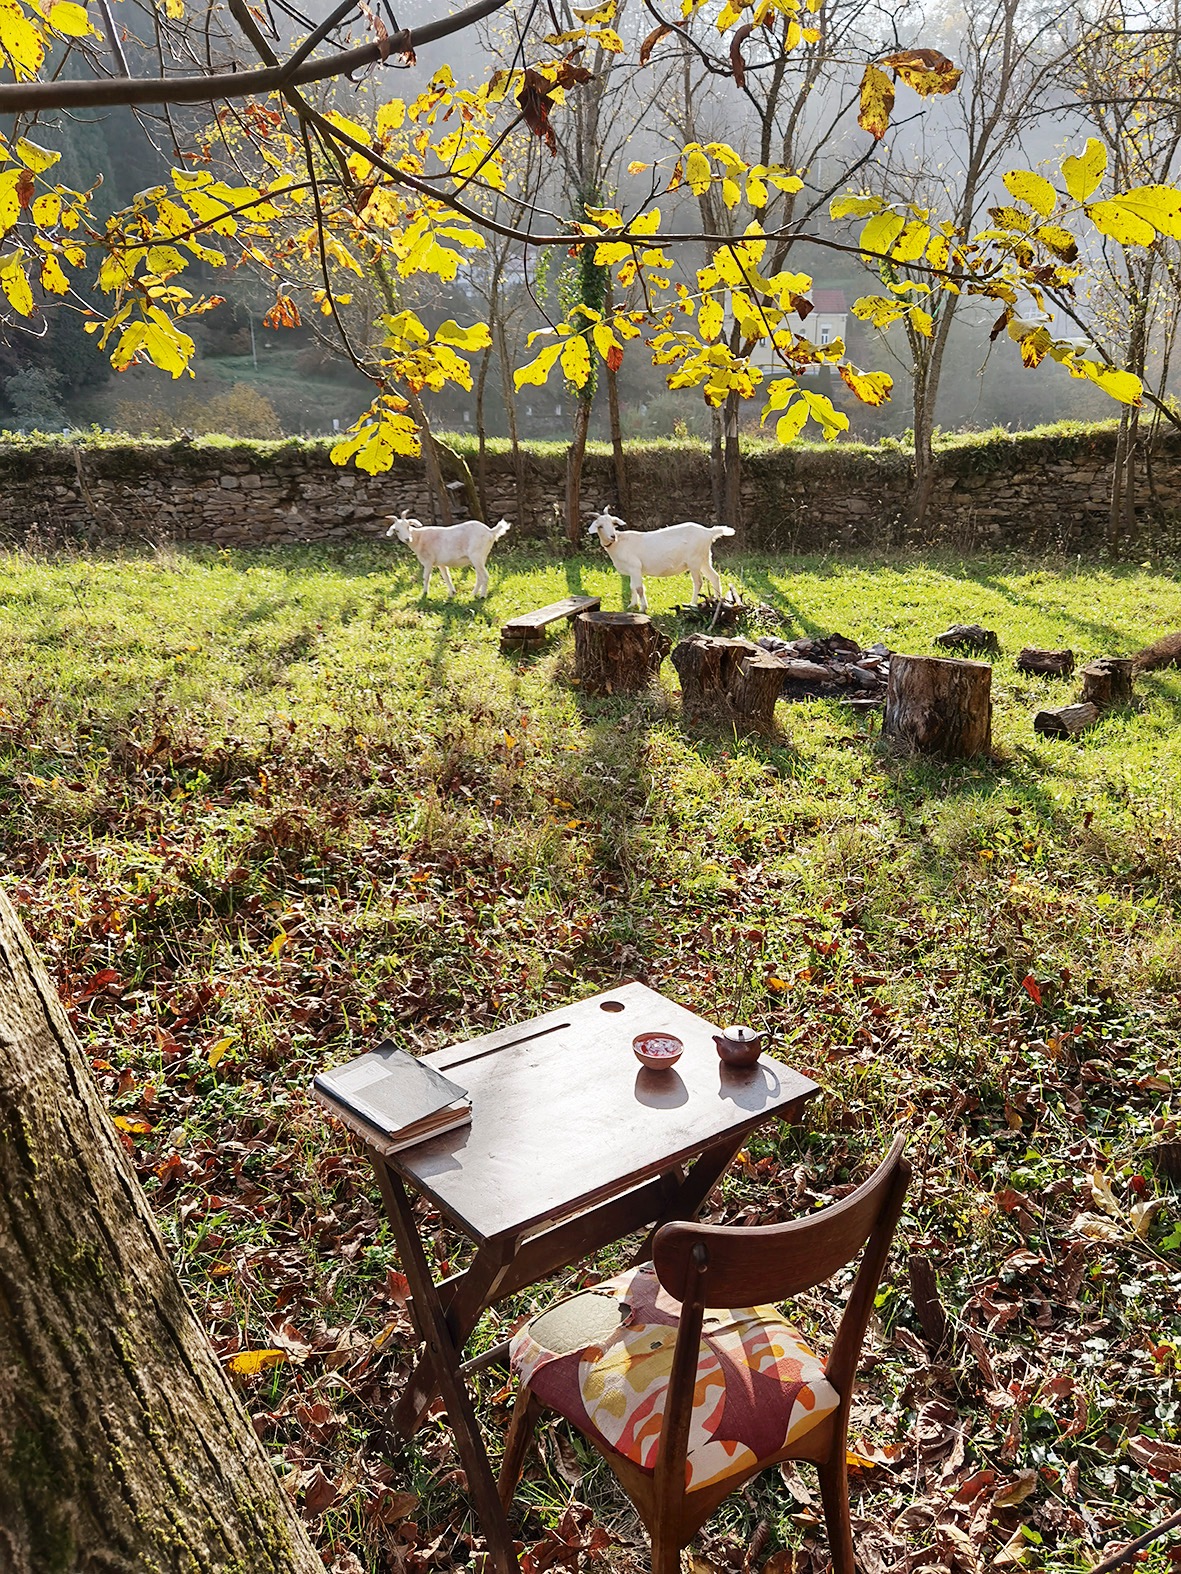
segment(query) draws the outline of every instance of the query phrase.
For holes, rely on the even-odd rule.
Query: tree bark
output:
[[[883,731],[922,753],[942,755],[949,758],[970,758],[991,750],[991,666],[982,662],[895,654],[891,658]]]
[[[1044,649],[1033,647],[1023,647],[1015,663],[1017,670],[1027,674],[1036,675],[1070,676],[1074,669],[1074,653],[1069,649]]]
[[[1075,735],[1098,722],[1100,713],[1097,707],[1090,703],[1077,703],[1055,710],[1042,710],[1034,716],[1034,731],[1040,735],[1062,737]]]
[[[670,643],[645,614],[586,612],[574,619],[575,649],[575,673],[584,692],[597,695],[634,692],[646,687],[659,669]]]
[[[1105,657],[1092,662],[1081,669],[1082,686],[1080,702],[1092,704],[1103,710],[1131,702],[1133,695],[1133,679],[1136,661],[1132,658]]]
[[[732,391],[726,398],[724,427],[725,433],[724,463],[725,487],[723,510],[718,523],[731,525],[741,542],[744,535],[742,496],[742,459],[739,428],[740,396]]]
[[[576,402],[573,438],[567,456],[566,489],[566,533],[569,543],[578,544],[581,538],[581,480],[584,456],[591,411],[591,401],[578,398]]]
[[[475,410],[478,450],[477,487],[479,500],[479,518],[486,524],[490,524],[487,491],[487,464],[485,418],[484,413],[486,384],[493,345],[489,344],[482,356],[477,380]]]
[[[605,367],[608,396],[609,417],[617,498],[617,511],[625,521],[631,518],[630,480],[621,424],[617,371],[609,362]],[[608,285],[606,311],[608,315],[614,310],[613,285]]]
[[[521,448],[516,413],[516,404],[511,362],[508,353],[503,323],[497,325],[497,348],[514,472],[518,523],[524,525],[527,494],[523,452]]]
[[[7,898],[0,892],[0,1389],[0,1565],[7,1574],[57,1574],[80,1570],[114,1574],[323,1574],[323,1568],[181,1289],[156,1224],[55,992]]]
[[[426,412],[417,393],[408,389],[407,396],[412,415],[421,432],[421,449],[433,503],[437,503],[443,525],[448,526],[454,521],[449,495],[446,488],[436,441]]]

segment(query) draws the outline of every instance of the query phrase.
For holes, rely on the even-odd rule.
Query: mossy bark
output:
[[[0,1394],[0,1567],[8,1574],[60,1574],[79,1569],[146,1574],[322,1574],[322,1568],[181,1288],[148,1205],[54,990],[7,898],[0,892]]]

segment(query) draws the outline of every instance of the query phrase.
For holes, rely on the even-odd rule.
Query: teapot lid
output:
[[[763,1036],[761,1032],[746,1025],[732,1025],[723,1029],[723,1035],[726,1039],[748,1042]]]

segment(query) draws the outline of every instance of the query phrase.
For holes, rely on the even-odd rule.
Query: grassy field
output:
[[[856,1410],[855,1523],[866,1570],[1081,1569],[1177,1507],[1160,1439],[1177,1438],[1181,1294],[1181,1201],[1167,1143],[1181,1140],[1177,1047],[1181,1024],[1181,671],[1145,675],[1136,705],[1071,743],[1036,738],[1033,710],[1072,697],[1072,684],[1020,677],[1011,659],[1021,644],[1070,645],[1081,656],[1126,653],[1181,625],[1181,584],[1165,570],[1001,561],[731,560],[737,582],[781,613],[780,633],[841,633],[921,653],[951,620],[997,628],[993,759],[951,764],[901,758],[829,702],[779,707],[781,735],[757,742],[683,728],[672,672],[640,700],[589,701],[571,685],[569,633],[525,663],[500,657],[497,630],[506,616],[576,590],[619,604],[619,582],[600,556],[555,563],[498,552],[488,603],[419,601],[417,564],[402,549],[0,558],[0,878],[49,962],[218,1352],[282,1351],[242,1392],[257,1426],[337,1571],[449,1569],[479,1548],[449,1435],[438,1417],[406,1448],[388,1433],[388,1403],[412,1351],[403,1284],[364,1161],[306,1098],[308,1074],[382,1032],[424,1051],[636,975],[709,1017],[767,1026],[777,1054],[824,1084],[804,1130],[752,1140],[709,1216],[751,1222],[794,1216],[838,1195],[904,1129],[916,1171]],[[642,1568],[642,1538],[624,1501],[581,1444],[551,1428],[522,1489],[520,1529],[535,1571],[574,1560],[599,1522],[613,1538],[591,1561]],[[697,1547],[715,1568],[797,1574],[828,1566],[815,1483],[801,1470],[785,1482],[774,1472],[728,1502]],[[948,1325],[943,1340],[912,1304],[907,1255],[930,1262]],[[492,1375],[480,1393],[491,1437],[501,1435],[510,1395]],[[652,611],[674,637],[682,583],[651,584]],[[831,1293],[807,1297],[799,1316],[821,1339],[833,1321]],[[479,1334],[494,1340],[548,1288],[504,1307]],[[439,1264],[463,1262],[464,1244],[432,1220]],[[1159,1547],[1141,1568],[1170,1567]]]

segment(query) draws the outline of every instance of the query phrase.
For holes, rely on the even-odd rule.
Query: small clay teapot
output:
[[[713,1036],[720,1059],[726,1064],[736,1068],[753,1066],[758,1060],[767,1033],[742,1025],[731,1025]]]

